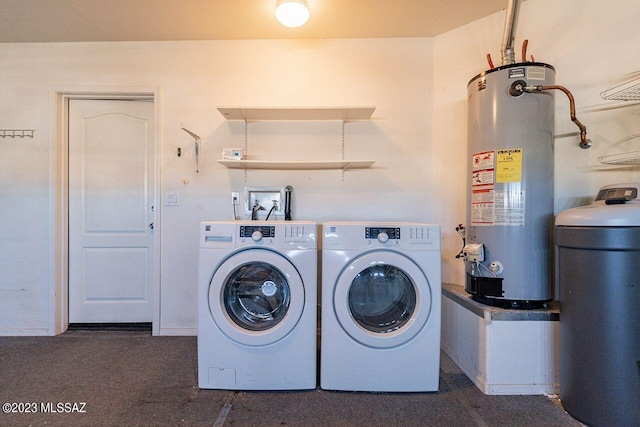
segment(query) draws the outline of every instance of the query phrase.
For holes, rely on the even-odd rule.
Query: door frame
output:
[[[69,282],[68,278],[69,268],[68,221],[69,217],[68,206],[69,199],[68,176],[69,161],[68,156],[68,107],[70,99],[121,100],[143,100],[153,102],[155,127],[153,170],[154,190],[152,198],[155,209],[155,242],[152,256],[154,264],[152,281],[154,310],[153,308],[152,335],[158,335],[160,323],[160,301],[161,279],[160,275],[161,213],[160,195],[161,191],[161,143],[162,139],[161,128],[161,86],[101,86],[70,85],[68,86],[51,86],[50,91],[50,161],[50,210],[49,214],[50,228],[49,244],[50,248],[49,307],[48,335],[57,335],[67,330],[69,322]]]

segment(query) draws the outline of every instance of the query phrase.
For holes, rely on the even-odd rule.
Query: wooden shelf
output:
[[[290,120],[339,120],[346,121],[369,120],[374,112],[375,107],[218,107],[219,112],[228,120],[259,121]]]
[[[228,120],[241,120],[245,122],[245,136],[247,131],[247,123],[253,121],[324,121],[337,120],[342,121],[342,151],[344,156],[344,123],[350,121],[369,120],[376,107],[218,107],[218,111]],[[279,161],[257,160],[218,160],[219,163],[228,168],[235,169],[292,170],[317,170],[338,169],[344,171],[348,169],[362,169],[371,167],[376,161],[369,160],[306,161]],[[245,137],[245,154],[247,150],[247,143]]]
[[[230,169],[259,169],[282,170],[311,170],[340,169],[344,170],[351,169],[362,169],[371,167],[376,162],[372,160],[347,160],[325,161],[274,161],[252,160],[218,160],[219,163]]]

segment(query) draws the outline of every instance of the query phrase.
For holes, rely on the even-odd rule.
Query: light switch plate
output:
[[[178,206],[180,203],[180,199],[179,192],[167,192],[166,194],[166,198],[165,205],[168,206]]]

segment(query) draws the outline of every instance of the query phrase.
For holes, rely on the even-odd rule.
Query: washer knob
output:
[[[263,236],[262,232],[258,230],[257,230],[252,233],[251,237],[253,241],[258,242],[261,240],[262,240]]]
[[[377,237],[378,241],[382,243],[386,243],[389,239],[388,233],[382,232],[377,235]]]

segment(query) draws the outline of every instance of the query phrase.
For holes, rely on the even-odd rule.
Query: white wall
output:
[[[228,41],[165,43],[0,44],[0,128],[36,129],[34,139],[0,139],[0,271],[0,334],[45,334],[51,331],[51,296],[55,243],[52,217],[56,205],[53,190],[56,143],[50,136],[55,117],[51,103],[52,87],[161,87],[161,115],[162,195],[171,190],[180,192],[180,206],[162,206],[161,251],[160,333],[194,333],[195,327],[199,221],[231,219],[230,191],[243,192],[244,186],[293,186],[293,218],[321,221],[336,219],[380,219],[437,222],[432,184],[434,180],[431,132],[432,39],[384,39],[374,40]],[[345,124],[345,158],[376,159],[374,168],[347,172],[335,171],[248,171],[228,170],[217,163],[223,147],[244,147],[244,122],[227,122],[217,110],[217,106],[376,106],[373,120]],[[341,155],[341,122],[317,123],[249,123],[249,156],[262,159],[339,159]],[[180,129],[182,125],[203,137],[199,174],[195,172],[193,139]],[[176,148],[182,147],[183,157],[177,157]]]
[[[598,0],[527,0],[522,3],[515,44],[517,61],[521,60],[520,50],[524,38],[529,40],[528,53],[534,55],[535,60],[553,65],[556,70],[556,84],[569,88],[575,97],[578,119],[587,126],[589,138],[593,140],[593,147],[587,151],[578,148],[578,129],[570,120],[568,99],[560,92],[556,92],[555,187],[555,213],[577,205],[588,204],[601,185],[640,180],[640,168],[604,170],[597,157],[623,150],[640,150],[640,139],[615,146],[618,142],[631,135],[640,134],[640,108],[637,104],[615,109],[602,110],[601,92],[631,73],[640,71],[640,34],[637,19],[640,14],[640,3],[633,0],[614,0],[605,2]],[[434,144],[437,162],[434,172],[442,185],[439,219],[444,231],[443,252],[443,281],[464,284],[464,271],[454,257],[460,249],[460,239],[451,231],[459,223],[465,223],[466,135],[466,112],[467,82],[488,68],[485,54],[490,53],[496,66],[500,66],[500,53],[504,24],[504,11],[434,38]]]
[[[463,284],[463,266],[453,258],[461,246],[454,225],[464,222],[466,181],[466,82],[487,68],[485,56],[489,52],[498,64],[504,16],[502,12],[431,39],[226,41],[167,43],[0,44],[0,128],[37,129],[33,139],[0,139],[0,334],[46,334],[52,330],[51,297],[55,242],[52,217],[55,144],[50,138],[55,112],[50,111],[52,86],[161,86],[162,193],[180,191],[181,206],[162,208],[161,333],[192,333],[196,325],[197,245],[199,220],[230,219],[229,192],[257,185],[294,186],[294,218],[315,220],[352,219],[417,220],[443,225],[443,280]],[[640,6],[635,0],[564,0],[527,0],[522,4],[516,45],[529,38],[529,53],[557,68],[556,82],[572,90],[578,103],[578,116],[587,126],[595,147],[585,151],[578,149],[575,128],[568,118],[568,104],[559,93],[556,97],[556,134],[556,151],[556,211],[587,202],[601,184],[640,179],[638,169],[603,171],[593,165],[619,141],[640,132],[639,106],[605,111],[584,110],[599,101],[599,92],[629,73],[640,70],[638,18]],[[244,145],[244,124],[224,121],[216,106],[294,106],[376,105],[373,121],[346,124],[346,157],[377,159],[374,169],[346,172],[343,180],[341,171],[248,171],[246,183],[243,172],[225,169],[216,162],[222,147]],[[249,154],[263,158],[324,159],[340,156],[340,123],[331,122],[322,124],[256,123],[249,124]],[[195,173],[192,139],[179,128],[181,124],[204,138],[199,175]],[[183,157],[176,157],[176,147],[183,147]]]

